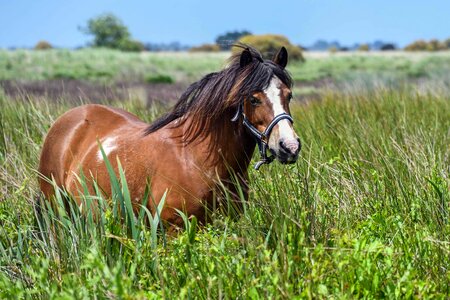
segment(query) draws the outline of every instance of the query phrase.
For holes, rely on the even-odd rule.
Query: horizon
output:
[[[216,3],[204,3],[200,0],[179,3],[175,0],[168,0],[163,3],[148,3],[142,0],[134,1],[131,5],[121,1],[104,2],[106,1],[91,2],[83,0],[77,2],[64,3],[53,0],[44,0],[37,2],[19,0],[12,3],[1,2],[0,7],[0,48],[33,48],[39,40],[46,40],[55,47],[64,48],[86,47],[92,38],[79,30],[89,19],[105,13],[113,13],[128,27],[132,37],[144,43],[163,44],[178,42],[182,45],[191,46],[214,42],[217,36],[229,31],[247,30],[255,34],[273,33],[285,35],[294,44],[309,47],[319,40],[330,42],[337,41],[344,46],[350,46],[356,43],[372,43],[378,40],[402,47],[419,39],[428,40],[434,39],[443,40],[450,37],[450,22],[444,13],[450,11],[450,3],[442,0],[432,0],[425,5],[416,1],[399,0],[395,3],[385,0],[356,3],[349,0],[334,1],[328,0],[304,0],[283,4],[278,8],[273,8],[273,2],[261,1],[256,5],[248,2],[242,3],[236,0]]]

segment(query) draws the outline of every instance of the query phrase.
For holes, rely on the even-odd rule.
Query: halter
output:
[[[293,123],[293,119],[290,115],[286,113],[282,113],[274,117],[273,119],[266,128],[264,132],[260,132],[257,128],[253,126],[244,113],[243,108],[243,103],[241,102],[234,117],[230,120],[235,123],[241,115],[243,118],[243,125],[249,130],[251,134],[255,139],[258,146],[261,157],[260,161],[256,163],[254,169],[258,171],[262,164],[270,164],[274,160],[275,156],[267,156],[267,152],[268,144],[271,132],[275,125],[282,120],[286,119]]]

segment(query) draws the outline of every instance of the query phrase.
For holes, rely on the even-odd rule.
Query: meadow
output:
[[[122,171],[115,180],[116,196],[108,200],[100,193],[84,196],[86,203],[97,200],[104,208],[96,222],[91,216],[81,215],[72,203],[70,215],[65,212],[63,201],[71,196],[60,191],[55,208],[44,207],[40,218],[34,211],[33,203],[39,193],[36,170],[42,143],[48,129],[58,116],[74,105],[96,100],[128,110],[150,122],[165,111],[170,103],[145,102],[131,94],[122,99],[79,99],[78,104],[61,97],[50,101],[24,93],[14,96],[0,90],[0,298],[111,299],[145,299],[149,298],[188,299],[225,299],[360,298],[372,299],[427,298],[448,299],[450,292],[450,226],[449,221],[450,185],[450,53],[430,54],[341,54],[307,58],[306,64],[294,63],[287,67],[297,83],[292,108],[295,128],[304,144],[297,164],[285,166],[275,163],[250,172],[250,198],[240,216],[228,216],[216,211],[213,223],[200,228],[194,219],[185,219],[185,230],[175,236],[167,236],[156,215],[143,213],[136,217],[117,213],[116,205],[126,205],[129,197]],[[109,85],[125,81],[156,83],[155,75],[169,76],[175,84],[189,82],[224,66],[228,53],[205,54],[161,53],[129,54],[106,50],[55,51],[21,51],[0,51],[0,80],[77,80]]]
[[[204,74],[216,71],[226,65],[226,60],[231,55],[227,52],[197,53],[180,52],[176,53],[164,52],[156,53],[152,52],[128,53],[105,49],[86,49],[76,50],[53,49],[44,51],[22,50],[11,51],[5,50],[0,50],[0,80],[16,79],[25,80],[75,79],[106,83],[129,81],[135,82],[144,81],[157,81],[157,76],[169,76],[174,81],[192,82]],[[353,79],[363,76],[375,75],[397,80],[431,77],[437,80],[442,76],[449,77],[450,67],[450,51],[436,52],[407,52],[357,52],[329,53],[305,52],[306,63],[290,62],[289,69],[295,81],[309,82],[329,78],[339,81]]]

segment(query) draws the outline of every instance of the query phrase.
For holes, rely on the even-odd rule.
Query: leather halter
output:
[[[260,132],[248,119],[244,113],[243,108],[243,103],[241,102],[234,117],[230,120],[235,123],[241,115],[243,119],[242,124],[247,128],[256,141],[258,146],[261,157],[260,161],[256,163],[254,169],[258,171],[262,164],[270,164],[274,160],[275,156],[267,156],[267,151],[270,135],[274,127],[282,120],[286,119],[293,123],[293,119],[290,115],[286,113],[282,113],[274,117],[272,121],[268,125],[264,131],[265,132]]]

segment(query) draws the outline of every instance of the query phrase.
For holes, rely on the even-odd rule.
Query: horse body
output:
[[[251,57],[259,54],[253,50],[246,49],[230,67],[221,73],[213,73],[191,86],[185,93],[172,111],[149,126],[135,116],[123,110],[100,105],[86,105],[72,109],[60,117],[51,128],[45,140],[41,155],[39,170],[41,174],[40,187],[47,199],[51,199],[55,190],[46,178],[53,178],[57,186],[63,187],[77,198],[82,189],[77,178],[82,170],[86,178],[93,179],[108,197],[111,192],[110,179],[97,142],[100,142],[105,153],[115,170],[119,159],[125,173],[135,212],[139,211],[146,184],[150,181],[151,197],[147,206],[152,212],[167,189],[168,193],[161,218],[176,227],[182,225],[182,218],[176,213],[176,209],[183,211],[189,216],[194,215],[204,223],[206,210],[214,206],[221,187],[225,187],[239,200],[237,189],[243,190],[246,198],[247,171],[256,143],[264,142],[273,154],[283,163],[295,162],[300,146],[298,139],[286,117],[279,118],[273,123],[275,113],[289,114],[288,100],[290,79],[284,69],[271,62],[262,65],[262,59],[255,60]],[[253,138],[243,123],[231,121],[237,110],[245,120],[252,123],[253,131],[263,131],[269,126],[274,128],[273,133],[264,141]],[[265,80],[253,76],[258,71]]]
[[[226,157],[220,157],[221,163],[216,162],[218,156],[209,154],[211,138],[207,137],[197,143],[191,143],[181,148],[184,127],[170,128],[170,125],[146,136],[144,132],[148,125],[126,111],[101,105],[90,104],[70,110],[57,120],[47,135],[42,152],[39,171],[43,176],[49,178],[53,176],[57,185],[65,188],[76,197],[82,190],[77,179],[81,170],[91,172],[86,177],[92,176],[108,197],[111,190],[109,178],[103,158],[98,146],[99,141],[113,166],[117,171],[117,157],[125,172],[135,211],[140,209],[139,205],[144,194],[146,178],[150,180],[152,197],[157,205],[167,188],[169,193],[165,205],[167,209],[163,210],[162,218],[173,224],[180,225],[181,220],[173,209],[185,211],[189,215],[196,215],[200,221],[204,221],[206,206],[211,203],[218,177],[227,183],[229,168],[246,179],[246,170],[255,145],[248,140],[244,145],[237,134],[223,135],[223,145],[217,150],[219,155],[226,148]],[[46,179],[40,179],[41,189],[49,200],[55,189]],[[246,163],[237,165],[237,161]],[[154,209],[154,204],[149,207]],[[225,162],[231,162],[231,166]]]

